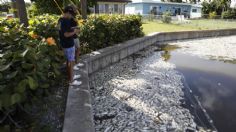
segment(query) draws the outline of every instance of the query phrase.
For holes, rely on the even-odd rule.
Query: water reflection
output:
[[[185,77],[188,84],[192,90],[194,95],[198,96],[201,103],[213,120],[215,125],[220,132],[234,132],[236,129],[236,87],[236,60],[223,60],[226,58],[221,57],[215,58],[217,57],[209,57],[211,60],[202,59],[188,54],[182,54],[174,51],[180,47],[174,46],[170,46],[166,45],[162,47],[162,55],[163,59],[169,62],[176,64],[177,70],[181,72]]]
[[[178,70],[182,73],[183,73],[185,77],[188,84],[192,90],[195,95],[198,96],[201,103],[208,113],[213,120],[215,125],[220,132],[234,132],[236,128],[235,124],[236,124],[236,92],[236,88],[235,90],[236,83],[235,78],[217,73],[207,72],[198,70],[190,69],[179,68]]]
[[[164,61],[168,61],[171,57],[171,56],[170,52],[179,48],[181,48],[175,45],[163,45],[161,46],[160,47],[161,51],[163,51],[162,54],[161,54],[164,60]]]

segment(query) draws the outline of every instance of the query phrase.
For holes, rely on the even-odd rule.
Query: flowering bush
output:
[[[30,30],[32,34],[34,34],[38,36],[42,36],[46,38],[51,37],[55,38],[57,43],[59,41],[58,38],[58,32],[57,25],[59,17],[60,16],[55,15],[51,15],[45,14],[46,15],[36,16],[35,17],[30,19],[29,22],[29,30]]]
[[[0,106],[1,124],[13,124],[12,120],[14,120],[15,115],[19,108],[24,109],[25,105],[32,104],[36,98],[42,97],[48,88],[55,85],[58,79],[60,79],[60,72],[57,70],[62,63],[63,59],[62,60],[63,55],[57,46],[55,41],[52,37],[46,38],[42,36],[38,35],[37,37],[33,35],[26,29],[17,24],[6,24],[0,23],[0,87]]]

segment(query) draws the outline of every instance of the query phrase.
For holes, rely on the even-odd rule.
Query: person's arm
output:
[[[71,37],[77,33],[78,33],[78,30],[76,29],[72,32],[65,32],[64,35],[66,37]]]

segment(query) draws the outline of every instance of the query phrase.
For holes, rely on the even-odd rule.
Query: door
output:
[[[181,15],[181,8],[176,8],[175,11],[175,15]]]

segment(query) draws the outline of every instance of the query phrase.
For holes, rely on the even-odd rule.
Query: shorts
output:
[[[64,48],[64,53],[67,60],[68,61],[75,61],[75,47],[74,46],[70,48]]]
[[[74,40],[75,47],[76,49],[80,48],[80,42],[78,38],[77,38],[75,39]]]

